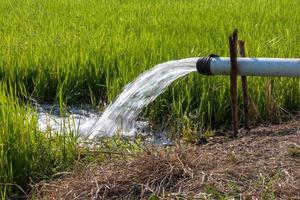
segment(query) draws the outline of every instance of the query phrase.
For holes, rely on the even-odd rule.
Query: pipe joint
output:
[[[220,57],[214,54],[210,54],[209,56],[201,58],[197,61],[196,66],[197,70],[200,74],[209,75],[213,75],[211,71],[211,62],[212,58],[218,57]]]

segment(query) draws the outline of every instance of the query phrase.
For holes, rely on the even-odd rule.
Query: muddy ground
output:
[[[155,199],[228,199],[300,199],[300,116],[290,121],[277,125],[262,125],[246,133],[241,134],[238,138],[232,139],[222,136],[211,138],[208,144],[197,146],[180,146],[146,150],[142,153],[131,155],[127,160],[108,162],[110,163],[91,165],[86,169],[74,172],[63,178],[46,183],[41,183],[36,186],[37,195],[39,199],[147,199],[151,197]]]

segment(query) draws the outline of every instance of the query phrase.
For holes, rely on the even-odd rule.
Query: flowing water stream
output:
[[[117,132],[115,131],[120,131],[126,135],[132,135],[135,121],[142,109],[155,99],[158,96],[175,80],[191,72],[196,71],[196,63],[199,58],[189,58],[175,61],[171,61],[156,65],[156,66],[138,76],[133,82],[129,83],[113,102],[105,109],[100,118],[95,120],[84,123],[80,128],[80,132],[92,138],[104,135],[111,136]]]
[[[192,72],[196,71],[196,63],[199,58],[188,58],[180,60],[171,61],[156,65],[156,66],[140,75],[132,82],[125,86],[124,90],[117,97],[104,111],[100,116],[93,112],[85,112],[80,110],[72,113],[73,120],[67,120],[64,118],[51,118],[48,120],[48,124],[53,125],[58,129],[62,127],[68,127],[72,130],[79,130],[80,134],[84,137],[92,138],[102,136],[113,136],[117,131],[121,131],[122,134],[129,136],[134,135],[137,131],[139,126],[143,126],[146,122],[136,121],[137,118],[142,109],[155,99],[158,96],[175,80]],[[45,112],[40,112],[39,116],[41,129],[45,129],[47,127],[45,124],[46,116]]]

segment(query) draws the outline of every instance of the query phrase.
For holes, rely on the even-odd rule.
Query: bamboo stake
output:
[[[243,103],[244,121],[244,126],[245,130],[249,131],[250,130],[249,125],[248,119],[249,107],[248,91],[247,80],[247,76],[241,76],[242,86],[243,99]],[[240,56],[242,57],[246,57],[245,46],[245,42],[241,40],[238,41],[239,46]]]
[[[238,133],[238,127],[237,120],[238,122],[237,103],[237,48],[238,34],[237,29],[235,29],[232,35],[229,36],[230,59],[231,64],[230,83],[231,103],[232,123],[233,133],[232,137],[236,137]]]

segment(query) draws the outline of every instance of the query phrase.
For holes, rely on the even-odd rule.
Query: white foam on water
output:
[[[53,132],[59,133],[64,132],[68,132],[79,133],[79,128],[82,124],[89,123],[92,121],[96,121],[100,116],[100,114],[99,114],[89,106],[82,106],[84,107],[75,106],[67,108],[67,112],[65,116],[61,116],[60,114],[59,107],[58,105],[46,104],[42,104],[44,105],[36,105],[38,117],[38,121],[39,129],[44,132],[50,129]]]

